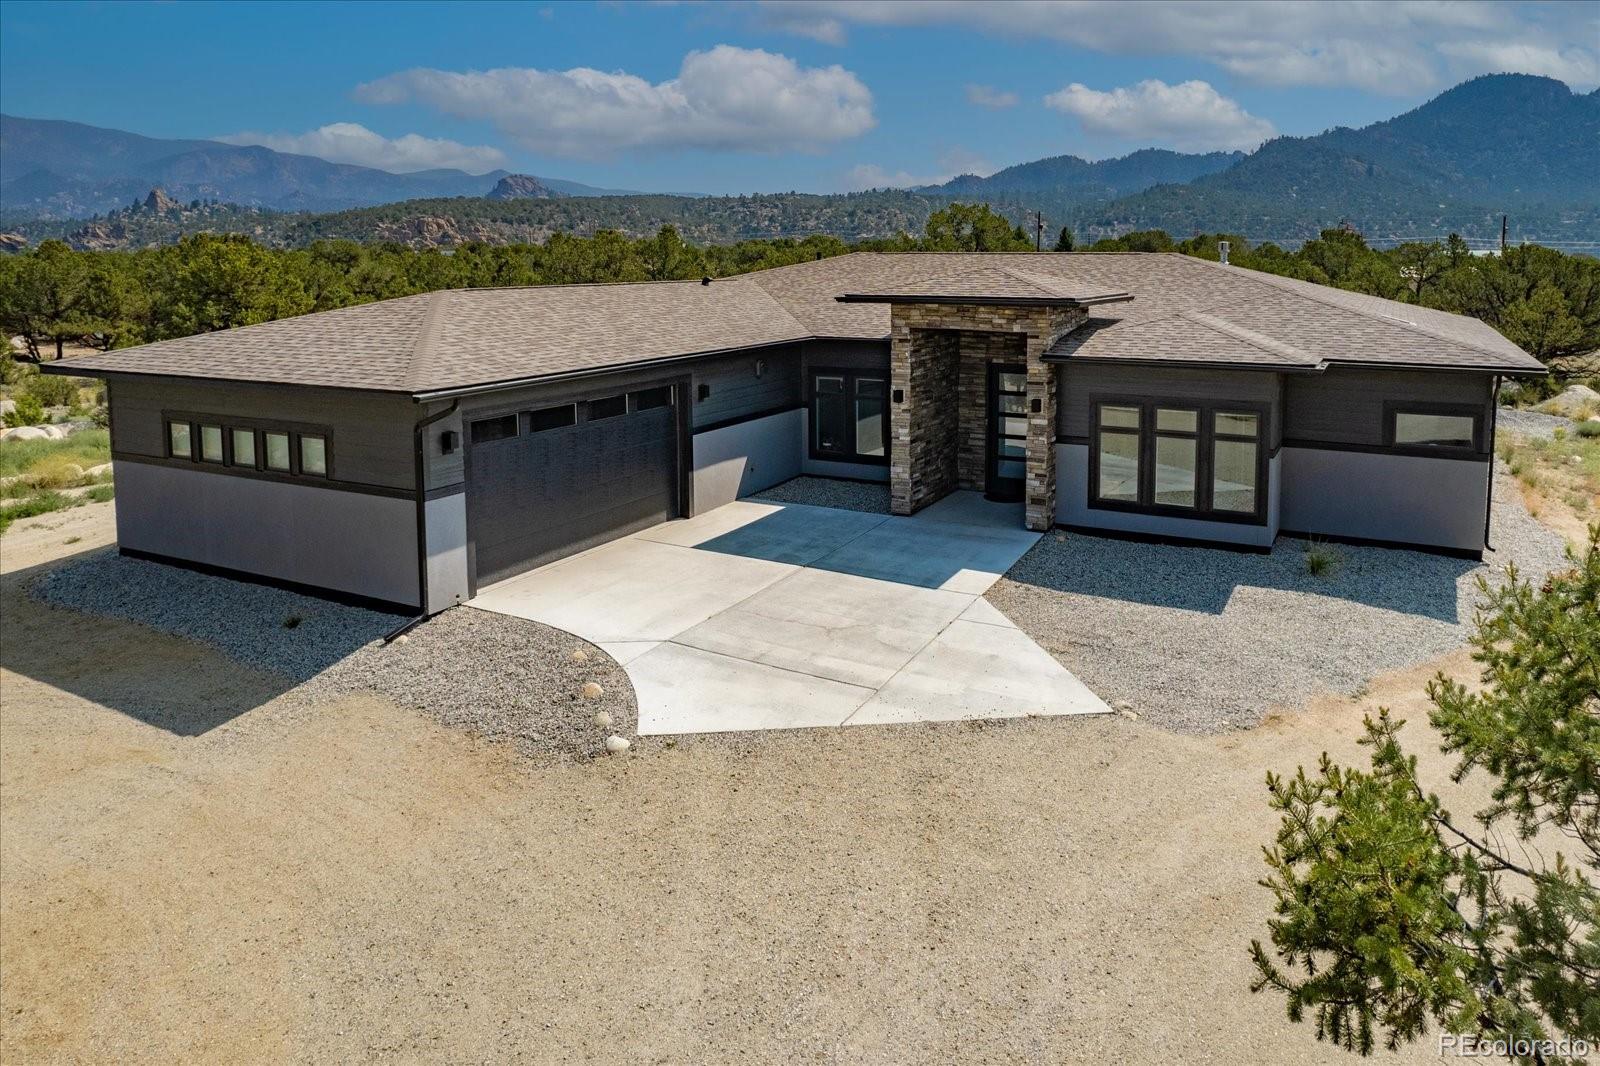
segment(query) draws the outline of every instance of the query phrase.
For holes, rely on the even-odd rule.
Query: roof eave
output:
[[[1129,356],[1111,356],[1047,353],[1040,357],[1041,362],[1059,365],[1074,363],[1096,363],[1120,365],[1157,366],[1184,368],[1248,370],[1301,373],[1321,373],[1329,364],[1323,360],[1316,363],[1213,359],[1170,359]]]
[[[1128,302],[1134,298],[1131,294],[1123,292],[1080,298],[974,296],[968,295],[877,294],[849,293],[834,297],[837,302],[845,303],[908,304],[938,304],[972,306],[1086,307],[1110,303]]]

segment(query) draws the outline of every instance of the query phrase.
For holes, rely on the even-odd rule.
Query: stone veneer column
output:
[[[1088,313],[1080,309],[1052,309],[1035,311],[1027,336],[1026,354],[1029,410],[1029,429],[1026,448],[1025,491],[1025,527],[1034,531],[1047,531],[1055,525],[1057,488],[1056,465],[1057,407],[1059,394],[1055,364],[1042,362],[1042,357],[1058,339],[1085,321]]]
[[[983,358],[1022,358],[1028,370],[1029,430],[1026,459],[1025,520],[1028,529],[1045,530],[1055,523],[1056,372],[1053,365],[1041,362],[1043,354],[1063,335],[1087,319],[1084,310],[1000,306],[896,305],[891,310],[890,389],[902,392],[903,402],[890,404],[890,473],[891,513],[908,516],[960,487],[974,486],[971,455],[964,455],[963,432],[970,438],[972,417],[987,419],[986,379],[981,410],[962,403],[963,346],[961,330],[993,335],[982,340]],[[1041,410],[1031,411],[1036,400]]]

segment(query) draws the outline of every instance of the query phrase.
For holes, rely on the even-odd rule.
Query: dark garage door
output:
[[[471,422],[468,427],[467,492],[468,530],[476,582],[480,587],[679,515],[678,422],[669,386]]]

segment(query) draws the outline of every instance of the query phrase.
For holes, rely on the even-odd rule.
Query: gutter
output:
[[[414,464],[416,495],[416,524],[419,594],[418,614],[385,636],[382,642],[389,643],[429,616],[428,603],[428,557],[426,545],[426,510],[427,494],[425,478],[426,463],[425,448],[425,432],[428,427],[456,413],[459,409],[459,401],[453,401],[449,406],[416,422],[413,429],[414,443]]]
[[[1494,484],[1499,398],[1502,375],[1496,374],[1492,380],[1491,391],[1491,408],[1490,431],[1488,443],[1488,473],[1486,497],[1484,531],[1484,550],[1494,550],[1490,540],[1494,491]]]

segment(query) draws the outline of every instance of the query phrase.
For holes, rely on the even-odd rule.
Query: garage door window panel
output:
[[[627,398],[625,394],[618,395],[589,401],[586,406],[586,421],[594,422],[616,417],[626,414],[627,410]]]
[[[472,444],[479,445],[516,437],[518,433],[518,417],[515,413],[492,418],[476,420],[470,424],[470,439]]]

